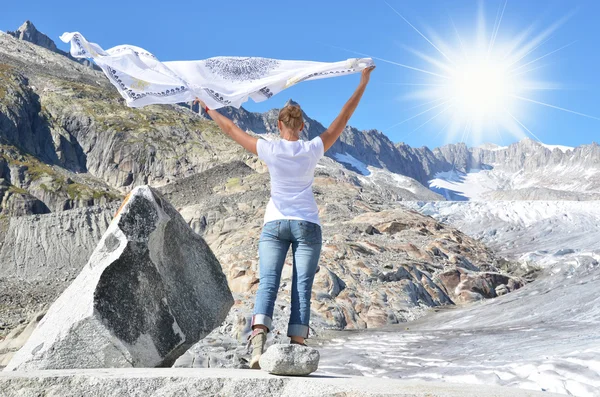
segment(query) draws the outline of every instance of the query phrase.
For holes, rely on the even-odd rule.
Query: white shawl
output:
[[[299,82],[356,73],[374,64],[371,58],[355,59],[332,63],[303,61],[293,61],[254,57],[218,57],[195,61],[183,61],[161,62],[152,54],[141,48],[129,45],[120,45],[104,51],[98,44],[88,42],[80,33],[63,33],[61,40],[66,43],[71,42],[71,55],[76,58],[90,58],[102,69],[109,79],[117,88],[129,107],[140,107],[152,104],[169,104],[193,101],[197,97],[203,100],[209,108],[215,109],[227,106],[239,107],[251,97],[255,102],[260,102]]]

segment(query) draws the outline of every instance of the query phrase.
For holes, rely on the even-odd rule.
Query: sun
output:
[[[545,52],[554,34],[574,13],[568,14],[546,27],[536,23],[510,35],[503,34],[502,23],[508,7],[508,0],[501,1],[496,9],[494,21],[490,29],[485,17],[484,1],[479,1],[478,11],[473,21],[462,25],[463,31],[459,31],[450,14],[448,18],[451,29],[443,35],[425,27],[426,34],[411,23],[395,8],[385,0],[385,4],[419,35],[424,48],[418,49],[402,46],[416,57],[412,62],[398,62],[355,51],[343,49],[363,56],[367,56],[410,71],[407,82],[392,82],[388,84],[409,87],[401,92],[403,97],[418,103],[409,109],[416,109],[413,115],[388,127],[384,132],[403,126],[406,132],[402,136],[414,133],[426,125],[435,121],[440,124],[437,134],[445,134],[447,142],[463,142],[477,145],[486,141],[503,142],[506,135],[521,139],[529,135],[539,141],[536,135],[525,124],[523,120],[529,119],[532,106],[540,106],[598,120],[599,118],[547,103],[542,100],[545,93],[551,90],[563,89],[562,85],[542,78],[543,61],[574,43],[569,43]],[[419,124],[413,128],[405,128],[414,123]],[[406,60],[406,53],[400,56]]]
[[[485,59],[475,59],[470,61],[459,64],[450,72],[448,81],[444,88],[446,92],[442,93],[442,97],[450,98],[450,104],[456,111],[461,113],[464,119],[478,119],[483,120],[488,119],[492,120],[501,114],[500,109],[506,109],[512,101],[518,86],[510,75],[505,65]]]

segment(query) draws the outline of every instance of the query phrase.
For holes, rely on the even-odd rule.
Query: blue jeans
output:
[[[266,223],[263,227],[259,242],[259,285],[255,303],[252,325],[263,325],[271,330],[274,306],[280,284],[280,280],[286,256],[291,244],[293,255],[293,272],[291,296],[291,312],[287,335],[307,338],[309,330],[310,306],[312,287],[320,255],[322,243],[321,227],[317,224],[308,221],[290,220],[277,220]]]

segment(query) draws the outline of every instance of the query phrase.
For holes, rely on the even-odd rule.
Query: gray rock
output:
[[[135,367],[169,366],[192,345],[209,333],[224,320],[234,301],[219,263],[205,241],[191,230],[176,210],[151,188],[143,186],[134,189],[110,225],[87,264],[75,280],[51,307],[23,348],[17,352],[5,370],[21,370],[75,368]]]
[[[308,375],[317,370],[320,357],[318,350],[310,347],[292,344],[276,344],[269,347],[265,353],[261,356],[260,361],[261,369],[275,375],[293,376],[302,375]]]

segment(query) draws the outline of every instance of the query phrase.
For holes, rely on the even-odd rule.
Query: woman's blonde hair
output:
[[[282,122],[286,126],[294,131],[298,131],[302,128],[303,120],[302,111],[299,105],[287,105],[280,111],[278,120]]]

